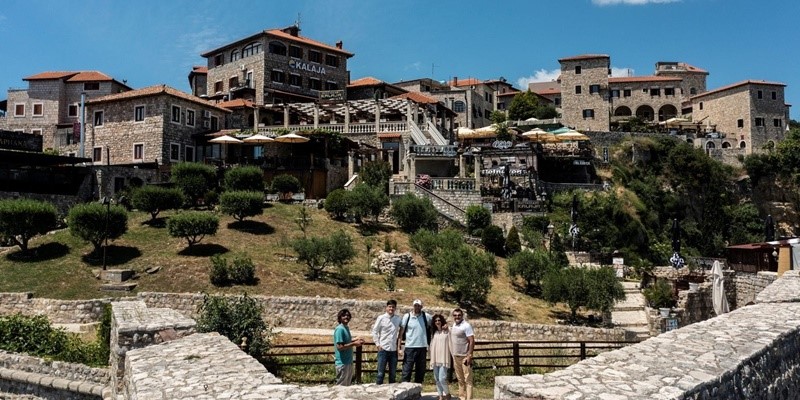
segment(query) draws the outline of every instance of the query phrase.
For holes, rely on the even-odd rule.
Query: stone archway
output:
[[[668,119],[676,117],[678,113],[677,109],[674,105],[668,104],[661,107],[658,112],[658,121],[665,121]]]
[[[648,121],[652,121],[654,117],[654,110],[651,106],[647,105],[641,105],[643,106],[639,106],[636,110],[636,116],[644,120]]]
[[[731,144],[727,141],[722,143],[722,148],[724,149],[731,148]]]
[[[714,142],[710,141],[706,142],[706,148],[709,149],[714,149],[716,147]]]
[[[739,144],[739,148],[741,149],[745,149],[747,146],[745,141],[741,141]]]
[[[614,116],[631,116],[632,112],[630,108],[626,106],[621,106],[616,108],[614,112]]]

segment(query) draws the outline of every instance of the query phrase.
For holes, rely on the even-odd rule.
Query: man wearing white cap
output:
[[[410,382],[412,369],[414,370],[414,382],[419,383],[423,382],[426,366],[426,361],[427,349],[430,342],[430,335],[432,328],[429,317],[422,310],[423,304],[421,300],[415,299],[412,304],[413,310],[402,318],[398,338],[398,349],[402,348],[401,342],[405,339],[405,346],[402,373],[402,381],[406,382]]]

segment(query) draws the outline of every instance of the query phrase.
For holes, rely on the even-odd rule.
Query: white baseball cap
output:
[[[412,303],[412,305],[418,305],[422,306],[423,304],[421,300],[419,299],[415,299]]]

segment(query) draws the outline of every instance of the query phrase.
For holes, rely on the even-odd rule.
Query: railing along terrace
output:
[[[293,124],[286,127],[282,125],[264,126],[258,128],[258,133],[275,135],[279,132],[285,129],[292,131],[308,131],[318,129],[331,131],[346,134],[357,134],[376,133],[374,122],[364,123],[351,123],[346,126],[342,123],[328,124],[330,123],[319,123],[316,129],[313,124]],[[402,121],[395,121],[391,122],[379,122],[378,127],[380,133],[393,132],[404,132],[408,131],[408,126],[406,122]]]
[[[577,189],[591,191],[600,191],[605,189],[603,184],[577,183],[559,183],[541,182],[543,185],[546,191],[550,193],[562,191],[567,191]]]
[[[415,154],[421,157],[455,157],[457,153],[458,146],[452,145],[410,145],[409,148],[410,153]]]
[[[476,191],[476,187],[475,180],[471,178],[431,178],[430,184],[431,182],[430,190],[463,191]]]

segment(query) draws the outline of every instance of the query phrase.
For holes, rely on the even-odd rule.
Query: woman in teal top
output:
[[[352,339],[348,325],[352,317],[348,309],[341,309],[337,315],[337,319],[339,324],[334,330],[333,334],[336,375],[336,385],[349,386],[352,380],[354,371],[353,364],[353,348],[363,345],[364,340],[360,338]]]

